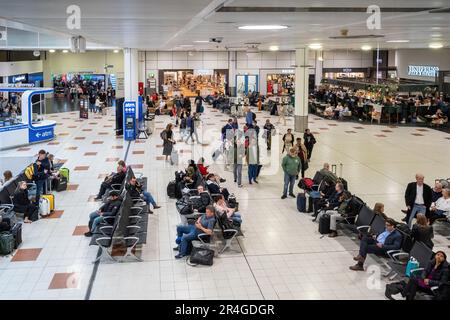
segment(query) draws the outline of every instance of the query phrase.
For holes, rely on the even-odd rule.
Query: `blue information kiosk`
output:
[[[123,105],[123,118],[124,140],[127,141],[132,141],[136,139],[137,132],[136,119],[136,102],[134,101],[125,101]]]

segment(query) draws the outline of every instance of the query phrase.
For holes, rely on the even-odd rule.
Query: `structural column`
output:
[[[138,104],[138,95],[139,97],[138,88],[139,63],[138,54],[138,50],[136,49],[125,48],[124,51],[124,93],[125,101],[134,101]]]
[[[237,93],[236,88],[236,65],[237,55],[236,51],[229,51],[228,54],[229,75],[229,79],[227,79],[228,81],[230,93],[231,96],[236,96]]]
[[[321,83],[323,76],[323,52],[319,51],[316,51],[315,62],[315,86],[318,87],[322,84]],[[322,58],[320,61],[319,58]]]
[[[296,50],[296,58],[295,81],[295,132],[304,132],[304,130],[308,128],[308,89],[309,85],[308,54],[308,48],[301,48]]]

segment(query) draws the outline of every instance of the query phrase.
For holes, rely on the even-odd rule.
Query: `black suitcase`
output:
[[[328,214],[324,214],[320,217],[319,222],[319,233],[322,234],[329,234],[330,232],[330,215]]]
[[[306,212],[306,198],[304,193],[299,193],[297,196],[297,210],[300,212]]]
[[[169,198],[176,198],[176,189],[177,185],[175,181],[170,181],[167,187],[167,194]]]
[[[68,178],[64,177],[61,176],[60,178],[56,180],[56,185],[55,190],[58,192],[66,191],[67,189],[67,183],[68,185],[67,179]]]
[[[13,236],[15,241],[14,245],[14,249],[17,249],[18,247],[22,242],[22,224],[20,223],[16,223],[11,229],[11,231],[10,231]]]

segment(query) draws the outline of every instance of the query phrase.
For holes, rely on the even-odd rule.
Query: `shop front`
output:
[[[191,97],[196,96],[199,91],[202,96],[211,95],[215,93],[223,94],[228,91],[228,69],[188,69],[184,70],[159,70],[159,92],[169,97],[172,97],[183,94],[184,96]],[[154,76],[147,79],[147,86],[151,89],[154,85],[156,80]]]
[[[261,77],[260,82],[260,93],[264,95],[271,96],[276,96],[289,95],[295,92],[295,69],[273,69],[269,70],[261,69],[260,72]]]
[[[65,93],[67,93],[69,87],[73,86],[78,85],[82,87],[92,86],[99,90],[101,89],[105,89],[105,82],[106,76],[105,74],[83,73],[71,72],[73,73],[56,74],[52,74],[53,87],[57,96],[64,96]],[[112,84],[111,76],[109,80]]]
[[[370,71],[366,68],[324,68],[323,70],[324,78],[329,79],[362,79],[366,78],[370,75]]]
[[[13,84],[29,84],[35,87],[42,87],[43,83],[43,74],[44,73],[41,72],[37,73],[26,73],[22,74],[12,75],[8,77],[8,83]]]

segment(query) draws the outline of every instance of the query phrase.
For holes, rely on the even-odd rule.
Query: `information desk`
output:
[[[35,95],[43,95],[53,93],[53,88],[32,88],[10,87],[4,87],[0,86],[0,92],[17,93],[22,93],[21,106],[21,123],[0,127],[0,150],[2,150],[45,141],[53,140],[55,136],[54,131],[57,122],[50,120],[32,121],[32,116],[33,112],[32,107],[32,97]]]

